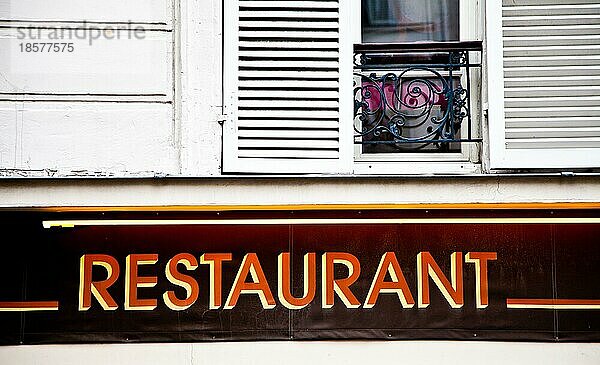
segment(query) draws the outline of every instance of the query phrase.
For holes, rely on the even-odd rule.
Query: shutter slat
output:
[[[242,40],[238,42],[241,49],[253,48],[272,49],[281,49],[279,48],[289,49],[337,49],[339,45],[337,42],[326,41],[314,42],[307,40],[298,39],[298,41],[280,40],[265,41],[261,40],[253,41],[246,41]]]
[[[240,100],[238,104],[240,108],[261,108],[266,109],[295,108],[310,108],[319,109],[326,108],[335,110],[337,108],[338,104],[337,100],[330,101],[328,100]]]
[[[558,54],[562,56],[596,56],[600,55],[600,45],[579,46],[573,46],[555,45],[557,46],[523,47],[505,47],[505,52],[504,50],[505,57],[525,57],[548,56],[552,56]]]
[[[507,7],[528,6],[528,5],[532,6],[551,5],[568,5],[591,4],[597,4],[597,0],[502,0],[502,4],[505,8]]]
[[[600,26],[596,25],[568,25],[566,26],[549,26],[515,27],[505,27],[503,31],[504,37],[540,37],[563,36],[569,36],[580,35],[584,36],[593,35],[600,35]]]
[[[505,7],[503,11],[503,16],[509,18],[507,17],[538,16],[549,17],[565,15],[598,15],[600,12],[600,4],[593,4],[567,4],[547,5],[531,6],[533,5],[525,6],[519,6]]]
[[[572,86],[595,86],[600,85],[600,76],[557,76],[555,77],[532,77],[510,78],[505,79],[505,88],[520,87],[538,87],[547,86],[551,87]]]
[[[525,47],[550,46],[562,46],[585,45],[598,45],[600,39],[600,35],[588,35],[566,36],[550,36],[532,35],[534,36],[514,37],[509,37],[505,36],[504,41],[504,47]]]
[[[251,10],[244,10],[240,12],[240,18],[277,18],[312,19],[316,18],[319,19],[327,19],[329,20],[338,15],[332,12],[314,11],[273,11],[263,10],[259,11]]]
[[[339,118],[339,113],[336,111],[325,111],[321,110],[317,112],[313,110],[279,110],[271,109],[249,110],[243,110],[243,109],[239,111],[239,117],[254,118],[268,117],[271,118],[303,118],[326,119]]]
[[[307,8],[307,10],[316,9],[332,9],[337,10],[338,6],[337,2],[311,1],[242,1],[240,3],[240,7],[251,8]]]
[[[570,87],[564,86],[558,87],[528,87],[506,88],[504,94],[506,98],[528,98],[551,97],[567,97],[575,95],[580,96],[600,96],[600,86],[574,86]]]
[[[306,139],[302,140],[286,139],[246,139],[240,138],[239,145],[242,148],[276,148],[297,149],[301,148],[312,149],[338,149],[338,140],[328,140]]]
[[[265,68],[275,68],[298,69],[302,69],[315,68],[320,69],[324,68],[331,69],[336,72],[340,64],[336,61],[319,61],[295,60],[291,61],[271,60],[267,60],[265,61],[239,61],[239,66],[247,69],[256,68],[256,69]]]
[[[507,118],[527,118],[535,116],[540,117],[563,117],[567,118],[572,117],[600,117],[600,107],[569,107],[551,108],[548,107],[544,108],[506,108],[505,113]]]
[[[531,76],[533,73],[537,77],[546,77],[550,76],[555,77],[582,76],[600,76],[600,66],[587,66],[583,67],[579,66],[565,66],[561,67],[505,67],[504,74],[506,78],[524,77]]]
[[[545,128],[549,127],[556,128],[583,127],[600,127],[600,118],[590,117],[561,117],[557,118],[547,117],[533,117],[529,118],[506,118],[506,126],[509,128]]]
[[[547,138],[553,138],[576,137],[580,138],[587,137],[600,137],[600,127],[569,127],[539,128],[535,127],[533,128],[512,128],[507,133],[507,139]]]
[[[250,51],[240,51],[239,55],[242,57],[260,57],[273,59],[276,58],[319,58],[336,59],[340,57],[337,51],[330,51],[308,50],[252,50]]]
[[[568,137],[563,138],[543,138],[521,139],[507,139],[507,147],[510,149],[577,149],[600,148],[600,137],[588,137],[584,138]]]
[[[263,88],[276,87],[284,89],[287,88],[317,88],[334,89],[338,87],[338,81],[324,81],[320,80],[316,81],[310,80],[240,80],[240,87],[249,88]]]
[[[527,108],[550,107],[583,107],[600,105],[600,97],[596,97],[592,96],[588,97],[575,96],[573,97],[553,97],[519,98],[506,98],[505,104],[507,108]]]
[[[282,28],[293,29],[298,28],[321,29],[338,29],[340,25],[336,22],[325,22],[327,21],[314,22],[303,20],[305,21],[288,21],[268,20],[264,21],[239,21],[240,28],[256,28],[263,29],[267,30],[273,28]]]
[[[314,160],[323,159],[336,159],[339,157],[337,151],[331,150],[274,150],[267,151],[261,150],[249,150],[241,149],[238,156],[242,159],[247,158],[274,159],[279,163],[281,163],[281,159],[289,160],[290,159],[316,159]],[[287,161],[284,163],[291,163],[291,161]]]
[[[337,72],[329,71],[277,71],[252,70],[254,71],[240,71],[239,76],[243,78],[280,78],[303,79],[336,79],[340,76]]]
[[[600,56],[595,55],[593,56],[577,56],[579,57],[566,56],[533,57],[508,57],[503,60],[505,67],[525,67],[548,66],[554,67],[565,66],[597,66],[600,62]]]
[[[268,130],[244,129],[239,131],[239,136],[242,138],[267,138],[290,139],[336,139],[340,136],[337,130],[328,131],[314,130]]]
[[[270,128],[274,130],[279,130],[291,128],[302,129],[338,129],[339,126],[337,120],[322,120],[292,119],[287,120],[285,119],[240,119],[238,125],[241,128]]]
[[[297,99],[302,98],[307,100],[322,99],[330,99],[339,97],[339,92],[336,90],[287,90],[283,88],[245,90],[240,90],[239,95],[240,98],[258,100],[256,99],[288,98]]]
[[[560,16],[520,16],[503,18],[503,23],[505,27],[530,26],[553,26],[576,25],[585,24],[592,25],[596,25],[600,24],[600,17],[597,15],[564,15]]]
[[[267,30],[253,31],[240,31],[239,34],[240,37],[251,38],[259,38],[266,39],[270,38],[285,39],[304,39],[302,38],[313,39],[317,38],[324,39],[337,39],[339,36],[337,31],[312,31],[312,29],[308,29],[304,31],[271,31]]]

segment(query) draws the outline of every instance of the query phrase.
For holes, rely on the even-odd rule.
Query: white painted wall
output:
[[[223,343],[133,345],[101,345],[0,347],[0,363],[4,365],[79,364],[84,360],[87,365],[120,364],[134,365],[139,364],[149,365],[180,364],[198,365],[203,364],[285,364],[290,365],[303,364],[409,364],[413,363],[426,364],[467,365],[512,365],[527,364],[561,365],[566,364],[597,365],[600,361],[600,344],[557,344],[473,342],[450,342],[446,341],[432,342],[417,341],[391,342],[357,342],[279,342]]]
[[[442,177],[438,178],[283,178],[260,179],[250,178],[175,180],[171,179],[143,180],[130,179],[124,180],[105,179],[53,180],[0,180],[0,207],[57,206],[145,206],[168,205],[248,205],[291,204],[364,204],[441,203],[586,202],[600,202],[600,180],[596,177],[579,177],[515,178],[499,177],[459,178]]]

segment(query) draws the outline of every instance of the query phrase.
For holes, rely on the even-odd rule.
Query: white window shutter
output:
[[[223,132],[223,172],[228,173],[347,173],[351,171],[353,154],[352,135],[353,112],[352,85],[352,46],[349,29],[350,15],[350,0],[280,1],[226,0],[225,5],[224,50],[224,87],[226,119]]]
[[[570,168],[587,168],[600,167],[600,3],[596,0],[487,0],[487,31],[490,148],[491,169]]]

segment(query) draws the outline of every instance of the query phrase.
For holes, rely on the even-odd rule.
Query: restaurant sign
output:
[[[40,210],[0,212],[4,254],[0,268],[0,344],[221,341],[225,340],[428,339],[563,341],[600,341],[600,240],[600,210],[588,209],[569,210],[529,209],[478,209],[250,210],[196,211],[114,211]]]

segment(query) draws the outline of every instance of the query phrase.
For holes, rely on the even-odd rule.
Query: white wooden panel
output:
[[[18,110],[15,106],[5,103],[0,103],[0,169],[12,168],[16,168],[17,143],[19,140],[20,126],[19,122],[21,118],[20,112]]]
[[[0,57],[0,93],[55,94],[75,94],[83,98],[86,94],[146,95],[160,101],[172,99],[172,38],[170,32],[145,32],[142,39],[97,39],[92,41],[76,39],[59,41],[73,43],[73,52],[20,52],[21,44],[29,42],[56,42],[49,39],[50,33],[43,31],[41,40],[19,39],[19,30],[0,30],[0,53],[7,56]]]
[[[0,20],[43,21],[105,22],[162,23],[170,23],[171,15],[171,0],[50,0],[0,0]]]
[[[167,104],[131,103],[11,103],[5,102],[0,104],[1,115],[19,112],[19,131],[1,139],[4,143],[5,139],[14,138],[18,145],[15,165],[8,163],[1,168],[16,168],[28,170],[55,169],[65,172],[78,171],[90,173],[97,172],[140,172],[177,173],[177,157],[172,141],[173,126],[171,105]]]

